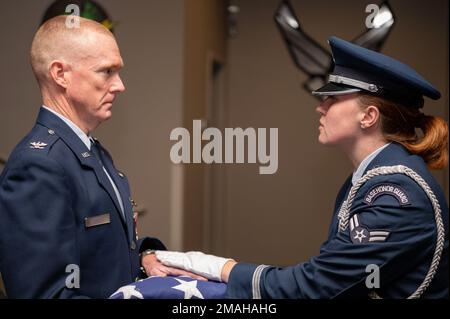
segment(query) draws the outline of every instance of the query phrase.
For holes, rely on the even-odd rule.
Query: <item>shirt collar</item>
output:
[[[357,169],[353,174],[352,179],[352,184],[354,185],[362,176],[368,166],[377,155],[385,148],[392,143],[388,143],[380,147],[366,157],[360,164]]]
[[[90,151],[91,148],[91,139],[90,141],[91,136],[86,134],[75,124],[70,120],[61,114],[43,105],[42,107],[51,112],[57,116],[67,124],[81,140],[86,146]]]

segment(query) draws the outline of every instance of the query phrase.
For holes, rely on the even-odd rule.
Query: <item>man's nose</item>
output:
[[[112,87],[112,91],[116,93],[120,93],[125,91],[125,87],[122,80],[121,79],[119,75],[117,75],[117,77]]]

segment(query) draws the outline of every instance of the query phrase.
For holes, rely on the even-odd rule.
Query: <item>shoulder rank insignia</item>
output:
[[[382,195],[390,195],[397,199],[397,200],[401,206],[410,205],[410,200],[408,194],[399,186],[395,184],[389,183],[382,183],[374,186],[368,191],[364,197],[364,202],[368,204],[373,204],[378,197]]]
[[[41,142],[31,142],[30,144],[30,148],[35,149],[44,149],[48,144]]]
[[[358,215],[354,214],[350,220],[350,235],[351,241],[355,244],[360,244],[370,242],[384,242],[390,234],[388,231],[382,230],[374,230],[372,231],[361,225],[360,226]]]

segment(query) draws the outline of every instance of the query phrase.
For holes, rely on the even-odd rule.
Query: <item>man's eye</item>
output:
[[[111,75],[113,72],[113,70],[111,69],[106,69],[101,72],[105,73],[107,75]]]

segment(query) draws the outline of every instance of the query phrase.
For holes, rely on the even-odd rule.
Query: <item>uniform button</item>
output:
[[[50,129],[49,128],[48,132],[50,135],[54,135],[55,134],[54,130]]]
[[[122,178],[124,178],[124,174],[120,172],[118,172],[118,175]]]
[[[135,250],[136,248],[136,243],[134,240],[132,241],[130,246],[132,250]]]

